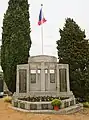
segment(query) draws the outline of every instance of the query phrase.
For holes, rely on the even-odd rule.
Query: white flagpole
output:
[[[44,54],[43,45],[43,23],[41,23],[41,33],[42,45],[42,56]],[[41,4],[42,10],[42,19],[43,17],[43,4]]]
[[[41,33],[42,45],[42,56],[44,54],[43,45],[43,24],[41,27]]]

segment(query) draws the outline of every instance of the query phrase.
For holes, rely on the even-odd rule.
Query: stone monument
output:
[[[61,64],[57,63],[57,58],[53,56],[41,55],[37,56],[35,56],[29,57],[28,62],[28,64],[17,65],[17,75],[16,92],[16,96],[30,96],[28,95],[35,96],[66,96],[70,97],[74,95],[73,94],[70,90],[69,75],[69,68],[68,64]]]
[[[60,109],[57,113],[63,114],[72,113],[78,111],[82,109],[82,105],[80,104],[76,104],[76,100],[71,90],[70,92],[69,74],[69,68],[68,64],[61,64],[57,63],[57,58],[53,56],[43,55],[37,55],[39,56],[35,56],[29,57],[28,62],[28,64],[25,64],[17,65],[17,73],[16,88],[16,92],[14,93],[12,103],[14,107],[30,111],[31,112],[49,113],[53,113],[57,112],[53,110],[53,106],[51,104],[52,99],[50,100],[48,99],[52,98],[55,99],[55,98],[59,99],[64,97],[65,99],[63,100],[62,98],[61,111]]]

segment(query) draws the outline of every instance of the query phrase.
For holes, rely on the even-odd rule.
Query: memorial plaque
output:
[[[37,110],[37,104],[30,104],[30,110]]]
[[[14,107],[18,107],[18,102],[14,102]]]
[[[31,83],[36,83],[36,74],[31,74]]]
[[[73,100],[71,101],[70,102],[70,106],[74,105],[74,100]]]
[[[69,102],[65,102],[64,105],[65,108],[69,106]]]
[[[55,83],[55,71],[54,70],[50,70],[50,83]]]
[[[60,80],[59,78],[60,86],[60,92],[66,92],[67,90],[67,80],[66,73],[66,69],[59,69],[59,76]]]
[[[19,72],[19,92],[21,93],[25,93],[27,88],[27,70],[25,69],[20,69]]]
[[[42,109],[43,110],[47,110],[48,108],[48,104],[43,104],[41,105]]]
[[[31,71],[30,75],[31,73],[31,83],[36,83],[36,70],[31,70],[30,73]]]
[[[25,109],[25,103],[20,103],[20,108]]]
[[[55,75],[56,74],[52,73],[50,75],[50,83],[55,83]]]
[[[53,110],[55,108],[50,104],[49,103],[48,108],[49,110]]]

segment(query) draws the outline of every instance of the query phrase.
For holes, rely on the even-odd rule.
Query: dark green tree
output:
[[[9,0],[8,5],[9,3],[8,8],[5,15],[4,14],[3,25],[2,30],[3,28],[2,34],[2,38],[1,55],[1,65],[3,70],[4,76],[4,78],[9,90],[12,92],[14,92],[16,88],[16,70],[17,64],[22,64],[27,63],[29,55],[29,51],[31,46],[30,31],[29,11],[29,7],[28,0]]]
[[[71,89],[74,93],[76,97],[84,98],[86,99],[89,93],[89,73],[88,75],[89,71],[89,47],[88,40],[83,39],[87,36],[85,36],[85,31],[82,31],[80,28],[73,19],[69,18],[68,19],[67,17],[66,22],[64,26],[62,31],[60,28],[60,40],[57,41],[57,47],[58,53],[59,63],[69,64],[70,72],[70,85]]]

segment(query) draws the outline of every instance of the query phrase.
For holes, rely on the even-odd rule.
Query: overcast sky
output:
[[[40,8],[40,4],[42,4],[44,5],[43,9],[45,18],[46,18],[47,22],[43,24],[44,36],[44,54],[57,56],[56,43],[57,40],[60,39],[59,28],[63,28],[65,22],[65,18],[69,17],[74,19],[81,28],[82,29],[84,30],[85,28],[86,36],[88,39],[89,37],[89,0],[28,0],[30,5],[29,12],[30,10],[30,14],[31,30],[32,30],[31,35],[32,45],[30,53],[32,55],[30,56],[42,54],[41,44],[41,27],[36,23],[38,23],[38,19]],[[8,6],[8,1],[10,0],[1,0],[0,3],[0,40],[2,37],[2,28],[3,16],[6,11],[6,10]]]

